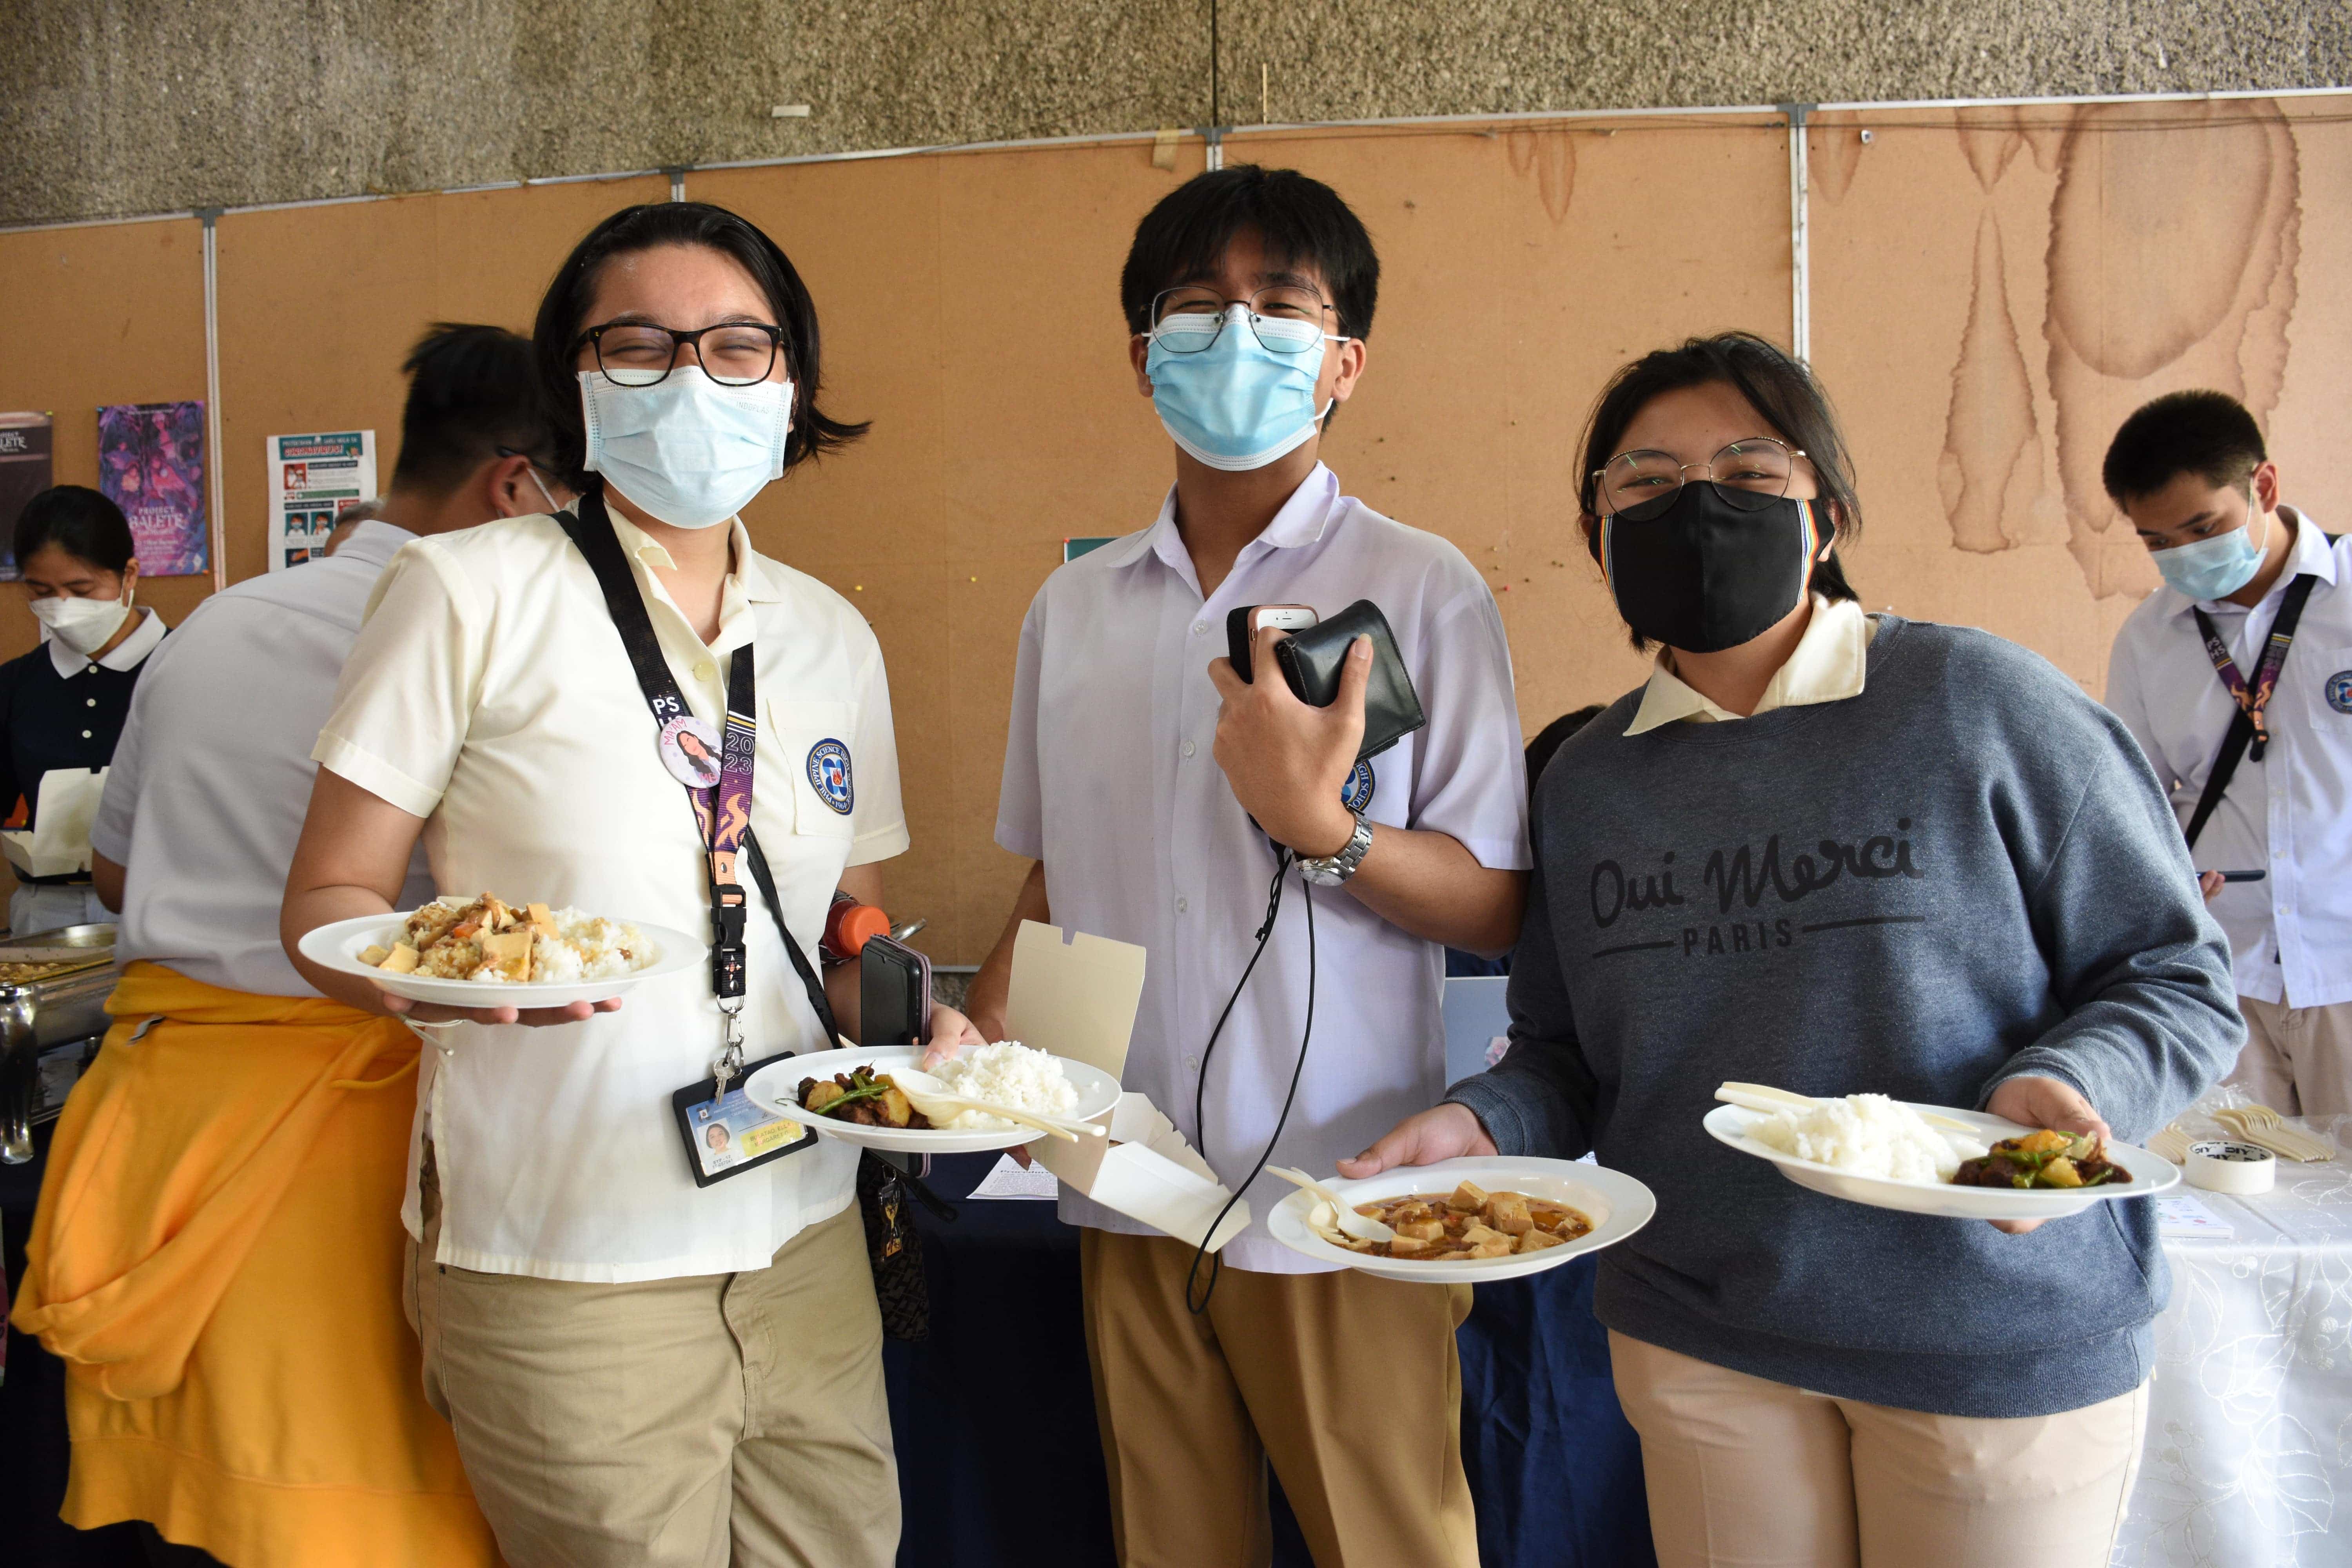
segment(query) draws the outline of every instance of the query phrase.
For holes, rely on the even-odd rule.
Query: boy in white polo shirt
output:
[[[1519,731],[1507,645],[1492,594],[1454,546],[1363,507],[1318,459],[1324,425],[1362,376],[1379,271],[1370,236],[1335,192],[1297,173],[1241,166],[1203,174],[1164,199],[1140,224],[1120,282],[1133,366],[1174,445],[1175,481],[1151,525],[1063,566],[1035,596],[1024,626],[996,839],[1033,866],[1002,941],[971,987],[970,1010],[986,1037],[1000,1038],[1013,936],[1023,919],[1053,922],[1148,947],[1147,983],[1124,1078],[1165,1111],[1230,1185],[1243,1183],[1274,1138],[1272,1161],[1325,1173],[1444,1087],[1440,995],[1444,945],[1499,952],[1516,940],[1528,867]],[[1063,1216],[1080,1226],[1087,1330],[1118,1550],[1128,1566],[1265,1561],[1269,1458],[1319,1563],[1474,1565],[1475,1525],[1458,1450],[1459,1384],[1453,1337],[1468,1293],[1322,1269],[1253,1226],[1228,1245],[1205,1310],[1188,1310],[1192,1247],[1066,1193]],[[1382,609],[1427,715],[1427,727],[1360,763],[1369,645],[1359,643],[1332,707],[1308,708],[1271,675],[1244,685],[1223,658],[1228,611],[1249,605],[1306,605],[1328,617],[1360,598]],[[1278,844],[1299,857],[1265,950],[1210,1051],[1211,1037],[1256,947]],[[1247,1192],[1259,1216],[1288,1190],[1261,1178]],[[1271,630],[1255,646],[1257,668],[1273,669]],[[1300,1065],[1311,982],[1313,1032]]]
[[[2248,1041],[2229,1080],[2284,1114],[2321,1117],[2352,1111],[2352,541],[2329,538],[2314,520],[2280,500],[2280,477],[2249,411],[2221,392],[2189,391],[2160,397],[2133,413],[2115,436],[2105,462],[2105,487],[2131,521],[2166,580],[2124,623],[2111,656],[2107,703],[2132,730],[2173,798],[2211,909],[2228,933]],[[2223,879],[2222,872],[2263,872],[2262,878]]]

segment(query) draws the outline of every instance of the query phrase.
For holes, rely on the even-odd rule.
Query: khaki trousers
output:
[[[1459,1449],[1460,1376],[1454,1331],[1471,1307],[1469,1288],[1400,1283],[1349,1270],[1296,1276],[1223,1269],[1206,1312],[1195,1318],[1186,1308],[1185,1285],[1194,1249],[1184,1242],[1086,1229],[1081,1237],[1084,1312],[1118,1558],[1125,1568],[1265,1568],[1272,1549],[1266,1468],[1269,1458],[1319,1568],[1476,1568],[1475,1522]]]
[[[856,1207],[803,1231],[763,1270],[610,1285],[481,1273],[435,1264],[439,1198],[427,1175],[425,1238],[410,1247],[409,1309],[422,1344],[425,1396],[451,1422],[468,1479],[512,1568],[889,1568],[897,1550],[900,1509],[882,1373],[880,1325]]]
[[[2352,1113],[2352,1003],[2298,1008],[2242,996],[2237,999],[2247,1022],[2248,1037],[2236,1066],[2225,1080],[2285,1116],[2324,1117]]]
[[[2096,1405],[2045,1418],[1979,1419],[1936,1415],[1826,1396],[1738,1373],[1611,1331],[1615,1389],[1641,1442],[1654,1538],[1660,1568],[1981,1568],[2014,1563],[2041,1568],[2105,1568],[2136,1478],[2148,1410],[2147,1386]]]

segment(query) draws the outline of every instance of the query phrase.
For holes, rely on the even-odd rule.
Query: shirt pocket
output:
[[[854,705],[844,701],[771,700],[763,702],[762,730],[773,743],[761,747],[760,766],[763,776],[772,766],[790,784],[791,820],[794,834],[846,840],[853,837],[859,763],[852,750]],[[770,796],[763,779],[758,794],[782,802],[782,796]]]

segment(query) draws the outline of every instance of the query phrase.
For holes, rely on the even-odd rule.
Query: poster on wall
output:
[[[322,555],[341,513],[349,507],[376,496],[376,447],[373,430],[274,436],[266,439],[270,501],[268,569],[276,572]]]
[[[12,542],[15,525],[27,500],[52,484],[52,417],[45,413],[0,413],[0,580],[16,580],[20,575],[14,559]]]
[[[205,574],[210,566],[205,481],[204,405],[201,400],[131,405],[106,405],[98,409],[100,489],[121,508],[131,526],[142,574],[152,577]]]

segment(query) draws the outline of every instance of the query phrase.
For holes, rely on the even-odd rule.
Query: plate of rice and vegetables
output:
[[[751,1074],[744,1091],[756,1104],[830,1137],[863,1146],[908,1152],[944,1153],[986,1152],[1025,1145],[1052,1134],[972,1109],[961,1110],[942,1126],[932,1123],[889,1079],[893,1069],[922,1069],[923,1048],[904,1046],[843,1049],[787,1058]],[[956,1057],[927,1070],[953,1094],[1020,1111],[1087,1121],[1101,1120],[1118,1104],[1120,1081],[1094,1067],[1009,1041],[966,1047]]]
[[[534,901],[512,902],[487,892],[473,897],[444,895],[413,911],[358,917],[316,928],[300,940],[302,956],[329,969],[361,976],[388,993],[417,1001],[463,1007],[548,1007],[610,999],[649,979],[687,970],[703,959],[705,946],[683,932]]]
[[[1960,1219],[2037,1220],[2074,1215],[2098,1202],[2157,1194],[2179,1184],[2179,1169],[2145,1149],[2087,1134],[2023,1127],[1984,1112],[1899,1101],[1873,1092],[1818,1100],[1727,1084],[1718,1096],[1736,1102],[1716,1106],[1704,1119],[1707,1132],[1729,1147],[1774,1163],[1787,1179],[1826,1195],[1878,1207]]]
[[[1396,1233],[1391,1241],[1362,1241],[1342,1233],[1330,1204],[1312,1191],[1296,1191],[1273,1206],[1265,1222],[1272,1237],[1304,1256],[1391,1279],[1423,1283],[1493,1280],[1538,1272],[1623,1239],[1640,1230],[1654,1214],[1654,1198],[1645,1184],[1622,1173],[1585,1163],[1528,1157],[1472,1157],[1397,1167],[1359,1181],[1331,1180],[1323,1184],[1366,1218],[1378,1220]]]

